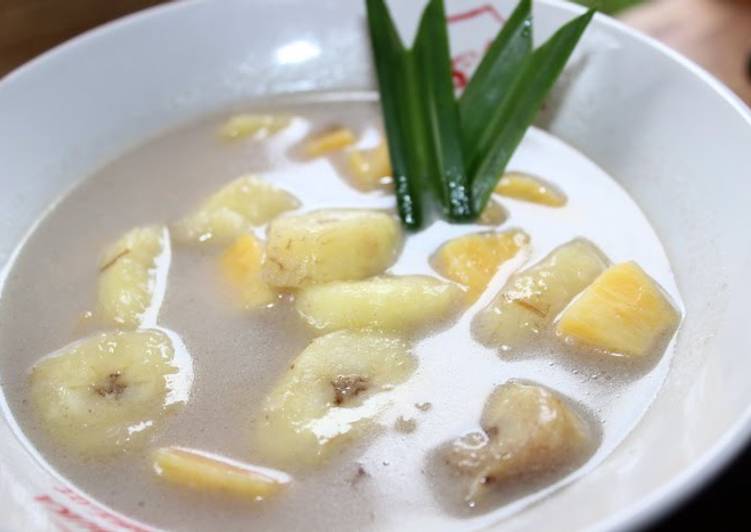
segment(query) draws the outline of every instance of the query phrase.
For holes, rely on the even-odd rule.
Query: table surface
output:
[[[654,0],[620,14],[621,20],[657,38],[694,60],[716,76],[751,106],[751,0]],[[53,46],[92,27],[141,9],[158,4],[164,0],[0,0],[0,77],[14,68]],[[728,519],[745,515],[746,505],[744,494],[751,492],[751,448],[730,467],[716,482],[656,526],[656,530],[681,529],[710,523],[716,526],[721,515]]]
[[[661,0],[627,11],[619,17],[622,21],[639,29],[676,49],[711,72],[751,105],[751,1],[745,0]]]

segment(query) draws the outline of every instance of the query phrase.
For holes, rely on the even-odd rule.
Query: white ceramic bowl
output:
[[[642,525],[667,510],[710,479],[747,442],[751,431],[751,357],[751,334],[746,306],[751,299],[751,249],[744,228],[751,227],[749,160],[751,113],[735,96],[699,68],[664,47],[606,17],[597,16],[541,120],[542,125],[583,152],[620,181],[642,207],[664,242],[688,311],[667,382],[646,416],[618,450],[592,473],[502,523],[504,530],[614,529]],[[270,93],[327,89],[365,89],[373,86],[361,1],[250,0],[198,1],[168,5],[110,24],[52,51],[0,80],[0,265],[11,262],[14,248],[42,213],[71,186],[108,160],[156,133],[209,112]],[[83,497],[42,467],[15,437],[7,408],[2,400],[5,417],[0,422],[0,528],[12,530],[82,529],[92,522],[111,530],[132,530],[134,525]],[[493,6],[482,0],[448,0],[448,11],[456,16],[450,29],[459,69],[470,66],[498,26]],[[537,37],[544,37],[581,8],[553,0],[541,0],[535,7]],[[399,21],[413,23],[422,2],[394,2]],[[508,14],[511,2],[499,2],[495,9]]]

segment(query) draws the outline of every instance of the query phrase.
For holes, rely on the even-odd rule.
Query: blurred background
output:
[[[691,58],[713,73],[751,105],[751,0],[576,0],[580,3],[595,7],[657,38]],[[132,12],[164,2],[164,0],[0,0],[0,76],[49,48],[83,31]]]
[[[751,105],[751,0],[576,0],[582,4],[595,7],[652,36],[689,57],[711,72]],[[88,29],[133,12],[164,2],[164,0],[0,0],[0,77],[42,52]],[[747,495],[751,490],[751,448],[717,480],[655,526],[657,530],[690,530],[695,526],[712,525],[711,530],[723,530],[723,523],[730,523],[728,530],[749,529],[738,523],[746,522]]]

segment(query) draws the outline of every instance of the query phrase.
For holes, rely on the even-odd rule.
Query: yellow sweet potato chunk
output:
[[[242,113],[230,117],[221,127],[219,132],[220,136],[226,140],[237,140],[252,136],[267,136],[275,133],[289,126],[292,117],[286,115],[256,114]]]
[[[508,218],[508,213],[504,207],[499,203],[491,199],[483,210],[477,221],[478,224],[488,226],[498,226],[504,223]]]
[[[271,305],[277,298],[277,292],[263,280],[261,272],[264,255],[263,245],[254,235],[247,234],[239,237],[232,246],[227,249],[221,258],[221,268],[226,278],[232,285],[239,301],[244,308],[253,309]]]
[[[563,207],[567,202],[567,198],[563,193],[552,185],[535,176],[518,172],[508,172],[502,176],[495,190],[496,193],[508,197],[552,207]]]
[[[356,138],[353,132],[347,128],[336,128],[336,129],[319,134],[310,139],[304,144],[303,149],[305,156],[312,158],[321,156],[348,147],[356,142]]]
[[[348,172],[354,186],[359,190],[368,191],[385,188],[390,188],[391,182],[392,171],[387,144],[383,142],[376,147],[371,149],[357,149],[353,150],[348,154],[347,159]]]
[[[613,265],[598,277],[562,314],[557,325],[557,334],[580,343],[611,353],[631,357],[641,357],[651,353],[657,343],[676,328],[680,316],[660,287],[634,261]]]
[[[502,264],[512,258],[525,246],[529,243],[529,236],[521,230],[511,230],[497,233],[493,232],[470,234],[453,239],[443,244],[431,258],[431,263],[433,267],[439,274],[468,288],[468,295],[472,301],[476,300],[485,289]]]

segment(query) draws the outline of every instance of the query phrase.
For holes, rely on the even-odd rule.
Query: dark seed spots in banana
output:
[[[120,372],[114,372],[109,375],[105,384],[100,386],[95,386],[94,390],[99,395],[103,397],[113,397],[116,399],[124,392],[127,387],[126,383],[120,382],[121,374]]]
[[[340,405],[349,399],[356,396],[360,393],[366,391],[368,388],[368,378],[357,375],[339,375],[330,383],[334,389],[335,398],[334,400],[336,405]]]

